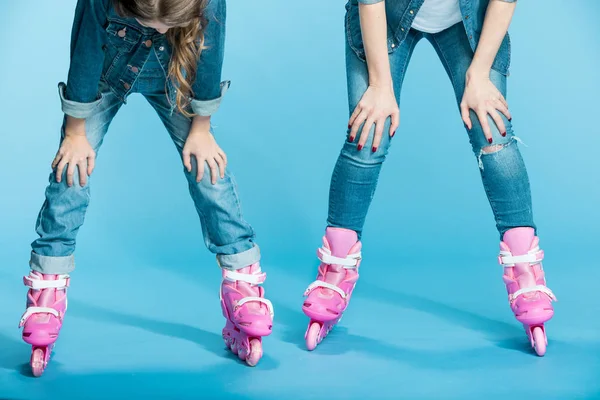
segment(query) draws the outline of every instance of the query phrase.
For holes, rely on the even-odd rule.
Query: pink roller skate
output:
[[[303,304],[302,311],[311,318],[305,335],[307,349],[311,351],[325,338],[330,331],[341,319],[343,313],[348,305],[358,277],[358,269],[361,259],[361,244],[358,240],[356,232],[346,229],[330,227],[326,229],[326,233],[323,239],[323,247],[317,250],[317,254],[322,263],[319,265],[317,280],[310,284],[304,294],[307,297]]]
[[[547,339],[544,323],[552,318],[553,312],[552,301],[556,301],[554,294],[546,285],[545,277],[541,261],[544,255],[543,251],[539,249],[539,239],[535,236],[533,228],[513,228],[506,232],[500,245],[499,263],[504,266],[504,274],[503,278],[507,289],[510,306],[518,321],[523,324],[532,346],[540,357],[546,353]]]
[[[262,273],[258,263],[236,271],[223,269],[223,280],[220,293],[223,314],[227,321],[222,333],[223,338],[229,349],[250,366],[255,366],[262,356],[262,336],[267,336],[271,334],[274,314],[271,302],[264,298],[264,289],[258,285],[262,284],[266,278],[266,273]]]
[[[29,275],[23,278],[24,284],[30,288],[27,295],[27,308],[20,321],[19,327],[23,327],[22,337],[25,342],[32,345],[32,352],[30,363],[33,375],[37,377],[41,376],[48,363],[54,344],[58,337],[67,308],[67,289],[70,280],[69,275],[52,275],[31,271]]]

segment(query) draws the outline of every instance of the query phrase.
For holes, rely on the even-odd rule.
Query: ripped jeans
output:
[[[531,195],[528,175],[511,124],[503,114],[499,113],[507,129],[506,136],[502,136],[492,119],[488,116],[493,141],[491,145],[487,142],[476,114],[471,110],[472,129],[467,132],[481,175],[483,184],[495,218],[497,228],[501,237],[507,230],[517,227],[535,227],[533,220]],[[389,149],[391,138],[384,132],[389,132],[390,119],[388,117],[380,146],[375,152],[370,151],[375,128],[370,131],[365,149],[357,151],[358,138],[352,143],[346,141],[339,156],[332,175],[329,200],[328,226],[355,230],[360,237],[369,207],[375,192],[380,171]],[[420,39],[427,38],[434,47],[450,78],[455,92],[457,104],[461,102],[465,87],[465,76],[473,57],[473,52],[470,46],[462,22],[436,34],[428,34],[411,29],[405,41],[389,55],[395,93],[399,104],[402,84],[413,50]],[[350,114],[354,110],[368,86],[368,70],[365,64],[346,43],[346,63]],[[492,69],[490,79],[502,94],[506,97],[506,76]]]

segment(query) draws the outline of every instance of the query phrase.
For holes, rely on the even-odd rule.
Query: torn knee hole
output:
[[[498,144],[497,145],[487,146],[481,149],[482,153],[488,154],[497,152],[503,149],[507,145]]]

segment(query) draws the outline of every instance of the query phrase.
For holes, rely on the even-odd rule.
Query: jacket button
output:
[[[465,18],[465,20],[469,19],[469,15],[467,15],[463,18]]]
[[[117,33],[120,38],[124,38],[126,35],[126,28],[122,28],[124,29],[118,31]]]
[[[411,15],[415,13],[413,12],[415,11],[411,10],[409,11]]]
[[[152,41],[150,40],[146,40],[144,43],[147,48],[151,47],[152,45]]]
[[[123,87],[127,90],[128,90],[132,87],[131,86],[130,84],[125,82],[123,85]]]
[[[136,74],[139,72],[139,68],[134,66],[132,68],[131,66],[131,71]]]
[[[164,51],[164,46],[160,46],[159,49],[159,51]]]

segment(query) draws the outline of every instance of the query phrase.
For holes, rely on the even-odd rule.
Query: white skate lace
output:
[[[518,256],[513,256],[510,251],[500,251],[498,258],[499,264],[505,267],[514,267],[518,263],[540,264],[544,257],[544,252],[537,247],[535,247],[526,254]]]
[[[552,301],[557,301],[556,297],[550,289],[544,285],[537,285],[531,287],[520,289],[514,293],[509,295],[509,300],[512,304],[520,296],[529,293],[536,292],[540,292],[546,294]]]
[[[344,258],[336,257],[331,254],[331,250],[325,247],[322,247],[318,249],[317,253],[319,260],[325,264],[332,265],[339,265],[346,269],[357,269],[358,265],[361,260],[361,252],[354,253],[350,254]],[[316,280],[308,286],[303,296],[308,296],[314,289],[319,288],[329,289],[337,293],[345,300],[347,295],[343,290],[336,285],[320,280]]]
[[[258,269],[249,274],[240,273],[235,271],[225,270],[224,279],[234,282],[237,281],[241,281],[253,285],[259,285],[265,282],[266,277],[266,273],[263,273],[259,267]],[[274,309],[272,303],[267,299],[256,296],[248,296],[239,300],[234,307],[236,310],[246,303],[251,302],[258,302],[264,304],[267,308],[272,320],[274,317]]]
[[[317,253],[319,260],[326,264],[333,265],[340,265],[347,269],[356,269],[361,259],[361,252],[350,254],[344,258],[336,257],[332,255],[330,250],[324,247],[318,249]]]
[[[41,290],[54,288],[59,290],[68,288],[70,282],[70,278],[68,274],[58,275],[58,279],[54,280],[45,280],[35,274],[31,274],[28,276],[23,277],[23,281],[26,286],[34,290]],[[63,313],[61,313],[55,309],[50,307],[29,306],[22,316],[19,323],[19,327],[23,326],[29,317],[36,314],[40,314],[44,313],[53,315],[62,320]],[[67,308],[67,299],[65,299],[65,313]]]

